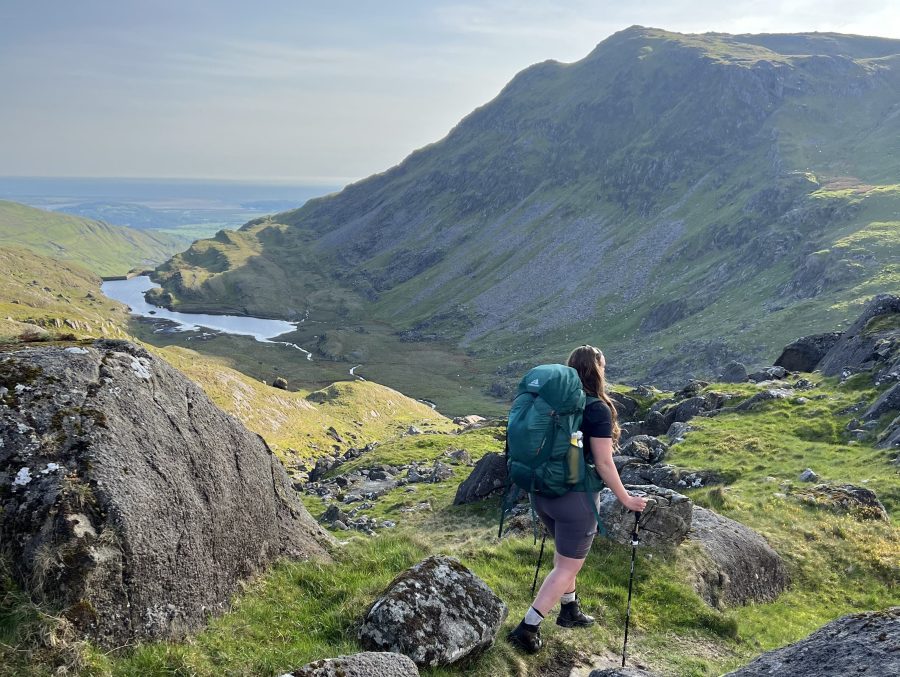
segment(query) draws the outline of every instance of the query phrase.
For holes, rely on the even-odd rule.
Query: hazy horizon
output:
[[[423,4],[405,0],[382,7],[360,1],[316,7],[275,0],[251,8],[232,2],[163,0],[150,6],[130,0],[112,5],[96,0],[79,3],[13,3],[0,8],[0,83],[10,104],[0,107],[0,177],[14,178],[205,180],[335,186],[352,182],[394,166],[416,149],[443,138],[461,118],[493,98],[518,71],[543,60],[576,61],[613,33],[635,24],[682,32],[768,33],[837,32],[900,38],[900,4],[860,0],[849,14],[844,3],[833,0],[763,3],[740,0],[731,3],[643,1],[627,5],[579,0],[563,7],[546,2],[493,0],[478,4],[443,0]]]

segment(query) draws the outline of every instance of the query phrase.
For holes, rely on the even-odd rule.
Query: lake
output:
[[[310,353],[296,344],[285,341],[274,340],[279,336],[295,330],[297,324],[284,321],[243,316],[188,313],[173,311],[148,303],[143,294],[157,285],[147,276],[138,276],[127,280],[103,281],[101,289],[106,296],[129,306],[133,314],[154,319],[166,320],[176,323],[178,331],[191,331],[207,329],[222,333],[249,336],[260,342],[286,345],[306,353],[307,359],[311,359]]]

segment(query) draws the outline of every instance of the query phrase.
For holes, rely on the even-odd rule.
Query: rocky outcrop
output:
[[[618,417],[623,420],[630,420],[637,412],[640,406],[639,402],[633,398],[615,391],[610,391],[608,394],[616,409]]]
[[[68,619],[79,634],[110,647],[141,639],[177,638],[201,627],[210,614],[224,610],[240,581],[262,570],[278,557],[326,557],[330,537],[314,522],[298,499],[281,464],[260,437],[217,408],[199,388],[167,364],[135,345],[122,341],[99,341],[88,345],[20,350],[0,355],[0,386],[6,390],[0,409],[0,546],[18,581],[35,598]]]
[[[650,485],[626,485],[626,489],[639,495],[644,495],[649,499],[647,507],[642,514],[639,523],[639,538],[642,546],[667,548],[677,546],[686,538],[691,526],[693,502],[687,497],[672,490]],[[625,545],[630,544],[635,513],[626,509],[618,500],[608,487],[601,492],[598,513],[605,536],[614,542]]]
[[[410,658],[401,654],[388,652],[362,652],[360,653],[315,661],[280,677],[418,677],[419,673],[417,666]]]
[[[614,460],[621,479],[624,484],[644,485],[652,485],[677,491],[725,483],[725,478],[715,471],[705,470],[698,471],[682,469],[672,465],[655,465],[642,462],[638,459],[630,457],[615,456]]]
[[[758,602],[771,601],[787,588],[789,580],[786,568],[781,558],[760,535],[745,525],[698,506],[694,506],[691,527],[688,538],[698,544],[703,552],[703,560],[694,572],[694,586],[698,593],[707,603],[716,608]]]
[[[454,505],[460,505],[479,501],[503,490],[507,477],[506,457],[502,454],[489,452],[478,461],[467,479],[459,485],[454,501]]]
[[[627,440],[618,452],[618,455],[637,458],[645,462],[653,464],[661,462],[665,457],[669,448],[667,444],[654,437],[647,435],[635,435]]]
[[[774,364],[789,371],[808,372],[815,370],[819,363],[832,347],[837,343],[841,336],[841,332],[830,332],[799,338],[786,346]]]
[[[875,493],[869,489],[849,484],[832,485],[826,484],[819,484],[807,489],[797,490],[793,495],[806,504],[827,509],[842,514],[849,514],[859,519],[871,519],[888,521],[888,515],[884,506],[878,499]]]
[[[880,435],[877,441],[877,446],[880,448],[896,448],[900,447],[900,416],[897,416]]]
[[[860,317],[842,334],[840,338],[821,360],[818,367],[826,376],[839,375],[846,370],[852,372],[870,369],[878,369],[887,365],[897,366],[898,338],[896,323],[886,321],[900,315],[900,297],[892,295],[884,294],[876,297],[869,302]]]
[[[508,613],[507,607],[485,583],[454,558],[440,555],[429,557],[398,576],[367,612],[359,632],[360,641],[367,650],[397,652],[408,656],[419,666],[444,666],[475,658],[491,645]]]
[[[793,677],[843,677],[847,675],[858,675],[862,677],[883,677],[900,674],[900,607],[894,607],[883,611],[847,615],[834,621],[797,643],[763,654],[747,666],[729,673],[724,677],[770,677],[776,675],[789,675]]]

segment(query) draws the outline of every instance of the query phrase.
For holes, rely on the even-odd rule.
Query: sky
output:
[[[462,117],[494,97],[519,70],[548,58],[568,63],[580,59],[611,34],[634,24],[690,33],[712,31],[734,33],[829,31],[900,38],[900,1],[786,0],[661,0],[541,2],[534,0],[427,1],[177,0],[0,0],[0,176],[171,177],[284,181],[314,185],[342,184],[390,168],[415,149],[443,138]]]

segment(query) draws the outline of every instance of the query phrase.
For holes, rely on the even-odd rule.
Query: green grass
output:
[[[25,247],[39,254],[68,262],[80,264],[99,275],[124,275],[133,268],[153,266],[163,261],[186,246],[189,241],[184,237],[111,225],[97,221],[34,208],[8,201],[0,201],[0,246],[15,245]]]

